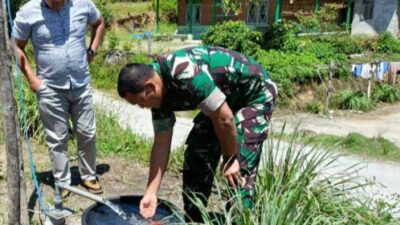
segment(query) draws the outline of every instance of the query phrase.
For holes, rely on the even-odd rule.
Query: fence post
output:
[[[7,170],[8,204],[7,202],[8,216],[8,224],[12,225],[21,224],[21,212],[20,214],[21,206],[20,181],[19,165],[20,166],[19,157],[19,149],[20,145],[17,134],[19,130],[17,126],[17,110],[12,88],[12,72],[9,52],[7,50],[8,48],[6,40],[8,36],[6,29],[5,0],[2,0],[0,6],[0,49],[2,49],[0,52],[0,78],[1,108],[3,116],[3,125],[5,144],[6,148]]]

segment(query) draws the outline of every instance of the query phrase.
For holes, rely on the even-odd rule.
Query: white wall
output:
[[[373,17],[371,20],[367,20],[361,21],[360,18],[364,11],[364,7],[363,0],[355,0],[354,15],[352,25],[352,29],[351,34],[354,35],[366,34],[367,35],[376,35],[386,31],[391,32],[394,36],[398,35],[399,30],[398,25],[398,18],[397,14],[398,4],[398,0],[375,0],[374,3]]]

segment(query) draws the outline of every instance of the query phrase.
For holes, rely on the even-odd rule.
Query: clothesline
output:
[[[366,79],[371,79],[374,74],[374,79],[380,81],[384,80],[395,81],[391,83],[395,83],[396,76],[400,68],[400,62],[379,62],[375,63],[366,63],[352,64],[352,66],[351,70],[354,77],[356,77]]]

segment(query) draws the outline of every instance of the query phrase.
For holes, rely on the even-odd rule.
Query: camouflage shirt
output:
[[[164,56],[159,56],[152,65],[162,78],[166,92],[164,93],[160,109],[152,109],[153,124],[155,131],[164,130],[173,127],[175,120],[174,111],[192,110],[198,108],[206,115],[216,110],[226,101],[232,110],[234,114],[243,107],[268,101],[272,97],[265,94],[266,88],[271,86],[275,87],[265,69],[260,66],[253,58],[245,56],[237,52],[218,47],[199,46],[179,50],[171,54]],[[235,122],[238,123],[244,119],[235,115]],[[276,93],[276,87],[273,91]]]

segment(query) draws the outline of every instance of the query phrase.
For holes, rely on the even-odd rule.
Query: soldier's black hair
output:
[[[134,64],[128,64],[124,66],[121,70],[119,74],[118,81],[118,92],[120,97],[123,98],[125,97],[127,93],[136,94],[144,90],[144,86],[145,82],[153,76],[155,71],[153,67],[149,65],[132,63]]]

